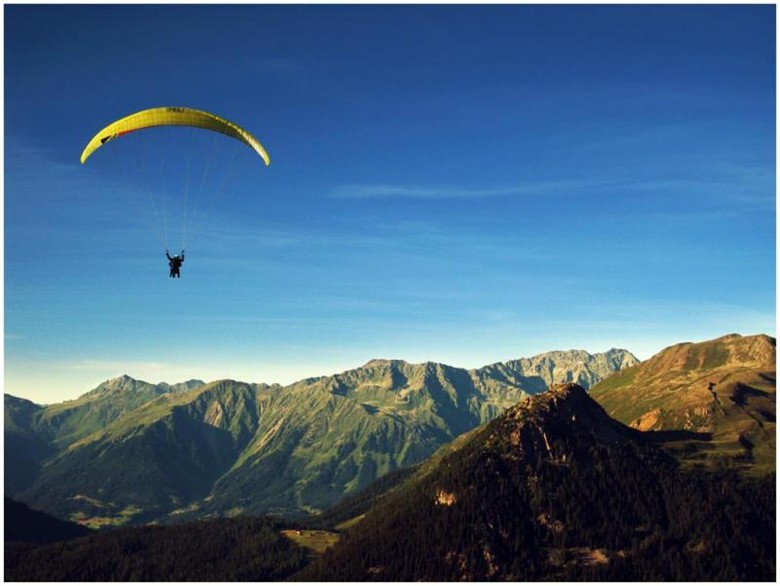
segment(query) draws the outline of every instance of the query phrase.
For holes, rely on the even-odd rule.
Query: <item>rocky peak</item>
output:
[[[572,451],[597,441],[612,441],[636,437],[635,431],[614,420],[591,398],[583,387],[575,383],[564,383],[551,386],[546,392],[528,397],[507,411],[496,420],[493,438],[517,457],[527,458],[531,462],[540,456],[546,459],[565,462]]]
[[[135,379],[126,374],[125,374],[118,377],[105,381],[88,394],[96,394],[97,395],[109,393],[121,393],[130,391],[134,391],[141,387],[145,388],[153,385]]]
[[[639,363],[639,360],[630,352],[624,349],[612,348],[601,354],[593,355],[598,359],[600,356],[616,370],[621,370]]]
[[[507,410],[507,417],[515,419],[528,419],[549,420],[562,417],[569,419],[584,411],[596,409],[603,412],[599,406],[590,398],[585,390],[581,385],[574,383],[562,383],[550,386],[544,393],[528,397],[513,407]]]
[[[107,386],[118,387],[130,386],[134,386],[138,381],[126,374],[122,375],[106,382]]]

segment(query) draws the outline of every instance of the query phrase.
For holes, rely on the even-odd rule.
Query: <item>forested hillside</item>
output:
[[[775,475],[749,480],[732,472],[708,473],[683,471],[675,460],[642,433],[612,420],[579,386],[563,386],[527,400],[476,433],[463,446],[445,455],[435,467],[398,485],[348,531],[345,538],[297,577],[307,580],[359,581],[554,580],[773,580],[775,576]]]

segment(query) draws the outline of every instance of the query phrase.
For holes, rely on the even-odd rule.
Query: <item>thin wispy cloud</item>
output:
[[[542,182],[516,186],[498,187],[475,189],[464,189],[451,187],[379,184],[353,184],[336,187],[331,193],[331,197],[335,199],[375,199],[384,198],[431,199],[477,199],[498,197],[535,195],[565,192],[574,189],[593,186],[591,182],[573,181],[557,181],[553,182]]]
[[[751,201],[762,203],[773,200],[775,194],[766,192],[765,186],[772,184],[767,181],[767,172],[763,170],[748,178],[739,178],[731,176],[713,179],[691,178],[672,178],[660,176],[656,178],[634,179],[621,178],[593,179],[588,178],[569,180],[529,183],[521,185],[473,189],[439,186],[378,184],[354,184],[338,186],[330,192],[331,199],[418,199],[422,200],[477,199],[524,196],[609,194],[616,191],[625,192],[631,190],[654,193],[681,192],[691,194],[705,193],[730,200]]]

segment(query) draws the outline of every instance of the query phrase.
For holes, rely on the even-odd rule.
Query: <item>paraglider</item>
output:
[[[180,268],[184,261],[185,253],[184,255],[184,250],[181,251],[181,255],[176,255],[171,257],[167,249],[166,252],[166,256],[169,262],[170,272],[169,276],[172,278],[180,278]]]
[[[209,151],[198,161],[191,160],[194,143],[202,143],[200,129],[208,131],[217,136],[224,135],[246,146],[268,166],[271,160],[264,147],[250,132],[233,122],[212,113],[187,107],[157,107],[136,112],[110,123],[94,135],[82,152],[80,160],[83,165],[98,150],[110,142],[140,130],[163,127],[188,127],[196,130],[190,134],[190,142],[183,146],[175,144],[176,135],[171,139],[164,133],[151,141],[155,149],[162,144],[169,150],[161,156],[147,148],[132,144],[118,151],[121,170],[133,180],[143,184],[140,189],[148,194],[151,204],[150,212],[156,225],[158,239],[165,249],[169,264],[171,278],[180,278],[180,268],[183,261],[189,224],[194,222],[196,204],[200,202],[200,193],[193,194],[193,185],[196,181],[186,174],[200,173],[205,176],[221,163],[217,163],[217,156],[225,145],[212,143]],[[169,228],[176,221],[181,225],[181,255],[171,256],[168,251]],[[182,192],[180,196],[180,209],[175,209],[168,192],[172,191],[164,181],[178,181],[174,188]],[[210,197],[225,186],[226,180],[215,187],[201,185],[201,192],[206,191]],[[148,176],[160,168],[160,186],[151,185]],[[165,167],[172,161],[178,162],[182,169],[171,170]],[[127,167],[135,162],[138,170],[127,171]],[[133,161],[134,156],[141,161]]]

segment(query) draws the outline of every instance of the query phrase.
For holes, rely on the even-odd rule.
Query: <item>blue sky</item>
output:
[[[622,346],[644,359],[671,344],[731,334],[775,333],[775,6],[380,5],[305,6],[5,5],[4,125],[5,391],[43,404],[74,397],[121,373],[152,382],[226,378],[273,383],[338,372],[378,357],[475,367],[556,349],[582,348],[594,352]],[[159,136],[152,129],[116,140],[97,151],[83,167],[78,156],[97,129],[126,114],[160,105],[190,106],[213,112],[240,124],[258,137],[272,156],[269,168],[255,163],[250,150],[216,142],[230,172],[227,190],[196,202],[206,221],[190,227],[181,280],[168,279],[160,231],[151,225],[153,198],[121,164],[136,138],[153,147]],[[190,181],[171,170],[165,181]],[[201,148],[203,132],[187,138]]]

